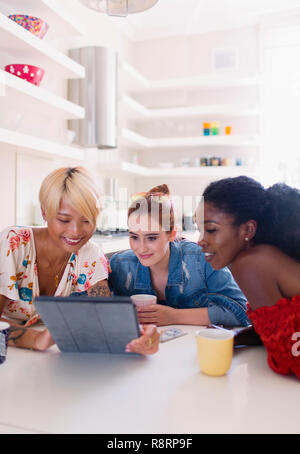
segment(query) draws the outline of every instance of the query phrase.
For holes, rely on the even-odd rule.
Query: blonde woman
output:
[[[107,282],[108,274],[108,263],[99,246],[90,240],[95,230],[97,217],[100,211],[100,201],[97,187],[88,171],[84,167],[59,168],[48,175],[42,183],[39,196],[43,218],[46,222],[46,227],[9,227],[0,233],[0,313],[11,325],[9,345],[40,350],[46,350],[54,343],[48,330],[40,331],[29,327],[38,321],[39,315],[34,306],[34,298],[39,295],[58,296],[68,296],[74,292],[87,292],[88,296],[111,296]],[[142,353],[153,353],[157,350],[159,337],[155,327],[142,329],[143,335],[127,346],[127,350]]]

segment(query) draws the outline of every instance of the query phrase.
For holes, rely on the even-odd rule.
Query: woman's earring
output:
[[[249,238],[247,237],[245,237],[245,242],[246,242],[245,246],[245,250],[248,250],[249,246]]]

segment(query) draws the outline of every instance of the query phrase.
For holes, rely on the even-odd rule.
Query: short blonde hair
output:
[[[57,169],[52,172],[46,177],[42,183],[39,194],[39,201],[47,216],[52,217],[56,215],[59,210],[60,203],[63,200],[70,204],[75,210],[85,217],[91,222],[96,224],[97,218],[100,212],[100,198],[98,189],[96,184],[93,180],[92,176],[86,168],[78,166],[79,167],[65,167]]]

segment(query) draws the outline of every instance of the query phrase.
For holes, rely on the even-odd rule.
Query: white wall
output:
[[[263,120],[263,149],[264,183],[268,185],[279,181],[283,181],[293,186],[300,188],[300,142],[299,129],[300,107],[300,62],[298,57],[300,52],[300,20],[298,16],[298,24],[294,24],[296,18],[291,18],[293,25],[288,23],[284,25],[269,24],[263,28],[262,39],[263,94],[262,102]]]
[[[215,48],[237,48],[239,53],[239,66],[237,73],[241,75],[250,75],[256,73],[259,65],[258,40],[258,30],[256,26],[242,28],[196,35],[175,36],[138,42],[134,43],[134,50],[132,64],[142,73],[151,79],[161,79],[198,76],[200,74],[207,75],[213,73],[212,60],[212,50]]]

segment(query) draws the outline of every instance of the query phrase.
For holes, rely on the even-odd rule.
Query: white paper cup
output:
[[[155,295],[143,294],[139,294],[135,295],[132,295],[131,298],[132,302],[137,306],[135,307],[143,307],[152,305],[157,303],[157,298]]]

